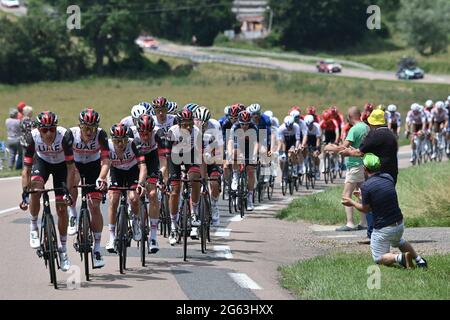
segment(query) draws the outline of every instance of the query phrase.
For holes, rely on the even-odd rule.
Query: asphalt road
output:
[[[311,245],[318,240],[306,223],[295,223],[274,219],[275,212],[287,205],[294,198],[289,196],[283,197],[277,188],[274,194],[274,199],[258,206],[241,221],[240,217],[228,214],[227,203],[221,202],[222,219],[220,228],[213,229],[212,243],[208,244],[208,253],[201,254],[199,240],[189,242],[187,263],[182,261],[182,246],[170,247],[166,239],[159,237],[161,249],[158,254],[147,256],[147,266],[142,268],[136,243],[132,243],[127,264],[129,268],[124,275],[120,275],[118,269],[118,256],[105,252],[106,267],[92,271],[91,282],[85,282],[82,262],[72,247],[74,238],[68,237],[69,256],[75,268],[67,273],[56,272],[61,290],[56,290],[50,285],[48,273],[42,261],[29,246],[29,214],[18,209],[17,205],[20,200],[20,178],[0,179],[1,200],[0,209],[0,248],[1,263],[0,267],[1,299],[98,299],[204,299],[227,300],[258,299],[292,299],[292,295],[280,287],[277,267],[326,253],[327,248]],[[400,167],[407,167],[409,155],[408,146],[400,149],[399,157]],[[106,204],[102,208],[105,223],[102,242],[103,247],[108,237],[106,214]],[[322,191],[325,187],[322,182],[318,184],[315,191],[307,191],[303,188],[295,196],[303,195]],[[81,280],[79,286],[67,285],[73,279]]]

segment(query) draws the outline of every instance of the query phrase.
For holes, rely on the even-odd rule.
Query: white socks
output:
[[[38,225],[37,223],[38,219],[38,215],[36,216],[34,216],[30,215],[30,231],[38,231]]]

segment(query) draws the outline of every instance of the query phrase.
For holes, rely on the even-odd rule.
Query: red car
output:
[[[159,45],[158,41],[153,38],[154,37],[148,36],[141,36],[134,42],[142,48],[153,49],[158,49]]]
[[[330,73],[341,72],[342,70],[342,66],[334,61],[332,60],[322,60],[318,62],[316,66],[318,70],[318,72]]]

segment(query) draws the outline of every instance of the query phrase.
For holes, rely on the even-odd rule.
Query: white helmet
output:
[[[224,115],[228,115],[228,112],[231,107],[232,106],[226,106],[224,109]]]
[[[284,118],[284,123],[286,127],[289,127],[293,125],[294,123],[294,117],[293,117],[289,115]]]
[[[433,101],[431,100],[427,100],[425,103],[425,107],[428,108],[432,107],[433,105]]]
[[[203,107],[199,107],[194,114],[194,118],[201,120],[202,122],[206,122],[210,120],[211,117],[211,113],[210,112],[207,108],[202,106]]]
[[[396,112],[397,108],[397,106],[393,104],[389,104],[391,105],[388,105],[387,110],[390,112],[394,112],[392,113]]]
[[[417,103],[413,103],[410,108],[411,111],[418,111],[420,108],[419,104]]]
[[[255,103],[248,106],[247,110],[250,114],[259,113],[261,112],[261,106],[259,104]]]
[[[450,102],[450,94],[447,98],[447,102]]]
[[[145,106],[141,105],[136,105],[132,107],[131,111],[131,115],[133,119],[137,119],[142,115],[147,114],[147,108]]]
[[[445,107],[445,105],[443,101],[437,101],[435,105],[438,110],[446,108]]]
[[[272,117],[271,120],[271,125],[278,128],[279,126],[279,121],[277,117]]]
[[[307,126],[308,125],[309,125],[313,123],[314,122],[314,118],[313,115],[309,115],[305,116],[304,120]]]
[[[289,115],[293,117],[294,119],[298,117],[300,117],[300,112],[297,110],[292,110]]]
[[[264,115],[268,116],[270,118],[274,117],[273,116],[273,112],[270,110],[268,110],[264,112]]]
[[[173,114],[175,114],[177,110],[178,106],[176,102],[170,101],[172,102],[168,102],[168,113]]]

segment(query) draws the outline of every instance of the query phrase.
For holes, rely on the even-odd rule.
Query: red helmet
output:
[[[114,124],[111,128],[110,133],[112,138],[125,138],[127,134],[128,128],[127,126],[120,123],[116,124]]]
[[[37,122],[36,123],[38,127],[53,127],[57,126],[58,122],[58,119],[56,114],[52,112],[48,111],[44,111],[44,112],[39,113],[36,118]]]
[[[231,106],[228,110],[228,115],[231,117],[237,117],[239,113],[240,112],[242,111],[239,105],[240,104],[235,104]]]
[[[184,109],[182,109],[177,115],[179,121],[193,121],[193,112],[190,110],[186,108]]]
[[[306,113],[312,115],[316,115],[316,108],[313,106],[308,106],[306,110]]]
[[[326,121],[330,120],[331,116],[331,111],[327,110],[325,110],[322,114],[323,120]]]
[[[332,115],[334,116],[338,114],[338,110],[336,106],[331,106],[330,109],[331,116]]]
[[[152,104],[154,108],[167,108],[168,106],[168,102],[166,98],[164,97],[158,97],[152,101]]]
[[[289,110],[288,114],[289,114],[293,111],[295,110],[299,112],[300,113],[301,113],[301,109],[300,106],[294,106]]]
[[[251,116],[249,112],[245,111],[241,111],[238,116],[238,120],[240,124],[249,124],[251,121]]]
[[[244,104],[240,103],[235,103],[237,104],[234,104],[230,107],[236,106],[239,110],[239,112],[242,111],[246,110],[246,108]]]
[[[139,117],[137,121],[137,127],[138,131],[151,131],[153,130],[155,126],[153,118],[151,116],[147,115],[144,114]]]
[[[20,112],[22,112],[26,105],[26,103],[22,101],[20,102],[19,102],[17,106],[17,110]]]
[[[99,124],[100,118],[99,114],[92,108],[88,108],[80,112],[79,119],[80,124],[92,126],[95,126]]]

